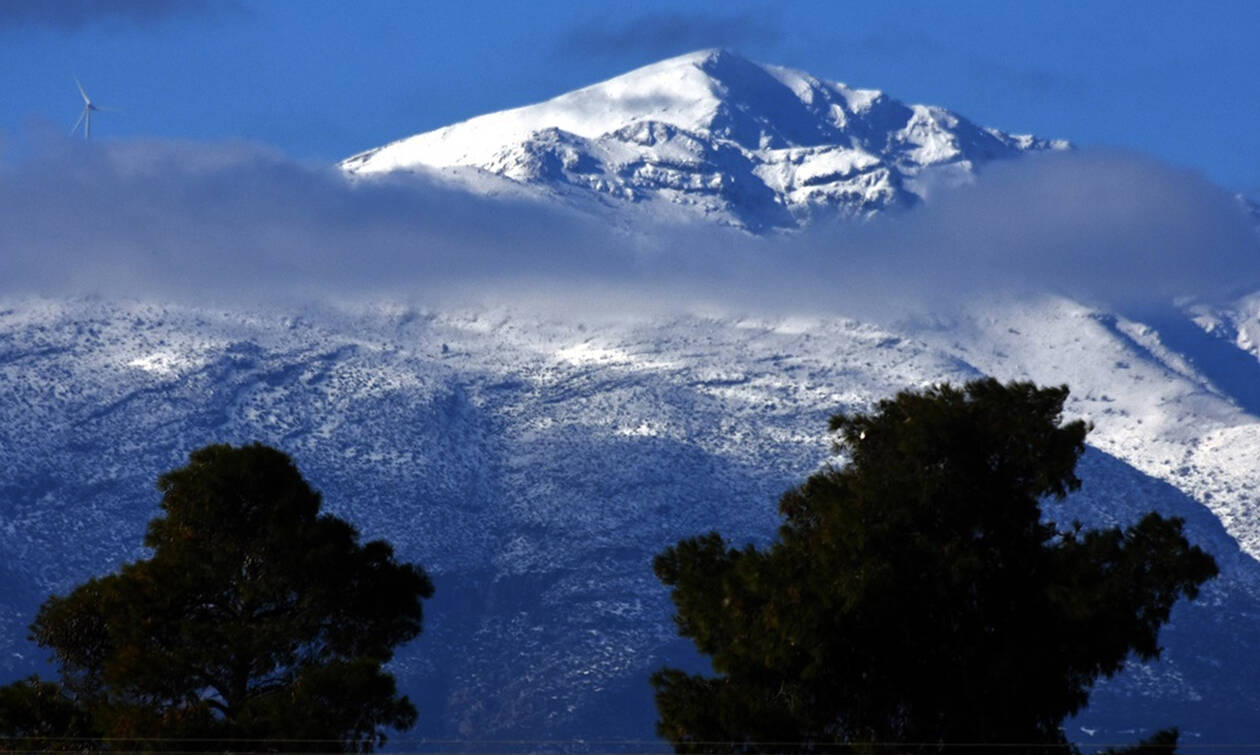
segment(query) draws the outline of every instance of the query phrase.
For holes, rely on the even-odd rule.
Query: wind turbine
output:
[[[109,111],[113,108],[103,108],[99,107],[93,103],[87,94],[81,82],[75,76],[74,79],[84,103],[84,108],[70,133],[73,135],[78,129],[81,123],[83,125],[84,139],[86,140],[90,139],[91,121],[91,115],[93,111]]]

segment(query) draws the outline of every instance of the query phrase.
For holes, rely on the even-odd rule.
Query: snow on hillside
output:
[[[1193,271],[1225,260],[1231,286],[1250,279],[1249,226],[1235,233],[1215,194],[1180,173],[1122,160],[1047,166],[1020,180],[994,169],[955,205],[945,199],[840,246],[830,235],[717,233],[696,219],[759,233],[902,208],[977,175],[984,162],[1067,145],[978,127],[958,115],[712,50],[661,62],[539,104],[484,116],[358,154],[340,164],[353,182],[243,156],[208,177],[147,168],[120,181],[110,163],[151,165],[146,147],[74,154],[72,182],[29,176],[8,199],[23,248],[0,312],[0,667],[9,679],[40,669],[44,654],[26,644],[24,627],[42,598],[141,555],[141,534],[158,501],[153,481],[204,443],[264,441],[290,452],[333,510],[432,571],[437,587],[423,636],[394,662],[403,688],[421,704],[419,736],[475,739],[652,740],[654,716],[647,676],[663,664],[702,664],[675,634],[666,593],[651,575],[650,558],[679,538],[715,529],[739,543],[773,538],[777,496],[831,458],[825,427],[832,412],[862,410],[895,391],[985,375],[1071,386],[1068,414],[1094,422],[1079,493],[1049,509],[1061,521],[1122,524],[1151,509],[1186,518],[1190,537],[1214,553],[1224,570],[1195,603],[1178,606],[1164,634],[1165,656],[1105,682],[1068,736],[1108,744],[1156,727],[1181,725],[1186,742],[1254,741],[1260,697],[1260,574],[1255,462],[1260,452],[1260,294],[1219,306],[1155,301],[1168,270],[1207,286],[1221,281]],[[370,285],[380,277],[424,303],[460,286],[512,292],[515,304],[389,305]],[[66,274],[116,282],[124,296],[38,298],[25,290],[64,290]],[[366,181],[400,170],[440,178],[441,191],[364,191]],[[661,238],[646,268],[635,244],[598,236],[604,225],[633,229],[643,219]],[[224,308],[153,295],[122,297],[156,289],[292,303]],[[1084,304],[1061,289],[1087,276],[1086,293],[1124,287],[1133,309]],[[598,214],[554,235],[573,213],[538,211],[541,202]],[[906,302],[941,290],[952,304],[936,313]],[[49,212],[39,199],[69,194],[83,212]],[[967,214],[954,224],[913,222],[951,208]],[[839,315],[866,295],[879,318]],[[889,264],[863,274],[863,252]],[[71,266],[67,238],[88,254]]]
[[[431,170],[480,192],[502,191],[502,183],[490,177],[505,177],[549,196],[565,198],[582,206],[634,202],[682,206],[693,216],[755,230],[794,227],[820,215],[865,216],[875,211],[912,205],[940,181],[947,184],[968,179],[979,164],[1031,150],[1064,149],[1066,143],[984,129],[940,107],[904,104],[876,90],[855,89],[789,68],[757,64],[726,50],[706,50],[662,61],[539,104],[488,114],[360,153],[342,162],[344,170],[359,176],[410,170]]]
[[[1226,572],[1194,606],[1180,607],[1165,635],[1166,658],[1107,683],[1080,723],[1110,742],[1125,728],[1175,723],[1193,731],[1238,731],[1260,700],[1255,647],[1233,628],[1260,615],[1260,534],[1248,512],[1251,482],[1205,488],[1210,480],[1246,480],[1254,457],[1218,452],[1226,438],[1256,433],[1260,424],[1194,366],[1197,353],[1175,352],[1150,327],[1058,299],[990,305],[951,321],[880,326],[843,318],[736,318],[684,315],[579,320],[504,310],[436,312],[401,306],[282,314],[140,304],[24,298],[0,306],[0,441],[7,472],[0,495],[0,546],[6,554],[1,658],[10,678],[29,671],[41,653],[24,644],[22,627],[40,598],[139,555],[143,525],[156,509],[155,477],[207,442],[262,440],[288,450],[334,510],[432,570],[438,587],[424,636],[396,662],[404,687],[422,703],[421,736],[650,739],[652,715],[647,675],[661,664],[697,662],[674,636],[666,594],[650,573],[650,557],[680,537],[715,529],[736,541],[764,542],[774,534],[776,497],[829,458],[825,419],[833,412],[860,410],[898,389],[989,374],[1072,384],[1071,414],[1097,423],[1083,467],[1085,486],[1059,518],[1106,524],[1127,521],[1152,508],[1188,518],[1191,536],[1218,555]]]

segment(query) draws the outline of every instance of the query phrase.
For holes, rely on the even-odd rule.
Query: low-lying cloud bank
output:
[[[827,225],[796,234],[763,238],[705,225],[648,225],[628,230],[561,208],[526,201],[473,197],[421,175],[351,183],[332,167],[304,165],[256,146],[167,142],[81,143],[59,140],[39,155],[0,171],[0,294],[123,296],[223,304],[390,298],[430,304],[583,302],[596,307],[663,308],[707,305],[742,311],[854,312],[873,309],[953,307],[980,296],[1052,292],[1125,307],[1180,297],[1220,298],[1260,288],[1260,248],[1251,220],[1232,196],[1199,176],[1127,153],[1084,152],[1031,158],[990,166],[972,186],[937,190],[923,207],[864,223]]]

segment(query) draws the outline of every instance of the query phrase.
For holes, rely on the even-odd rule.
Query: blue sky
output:
[[[5,0],[0,6],[0,153],[9,160],[31,153],[33,142],[68,132],[81,107],[71,77],[78,74],[95,100],[122,112],[100,113],[93,124],[98,138],[152,137],[195,141],[243,140],[269,146],[293,158],[326,163],[384,142],[490,111],[534,102],[677,53],[710,46],[726,46],[757,60],[787,65],[857,86],[880,88],[903,100],[944,105],[986,125],[1098,146],[1122,146],[1195,171],[1231,190],[1260,195],[1260,2],[1233,2],[858,2],[630,2],[614,3],[379,0]]]

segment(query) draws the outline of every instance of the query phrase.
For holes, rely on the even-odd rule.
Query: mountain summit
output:
[[[876,90],[856,89],[793,69],[755,63],[727,50],[706,50],[671,58],[534,105],[484,115],[360,153],[340,163],[352,175],[436,169],[439,175],[479,192],[519,189],[555,196],[583,206],[651,202],[655,213],[705,218],[755,231],[799,226],[821,216],[862,217],[887,208],[908,206],[923,198],[929,183],[967,181],[978,164],[1031,151],[1068,148],[1067,143],[985,129],[941,107],[905,104]]]

